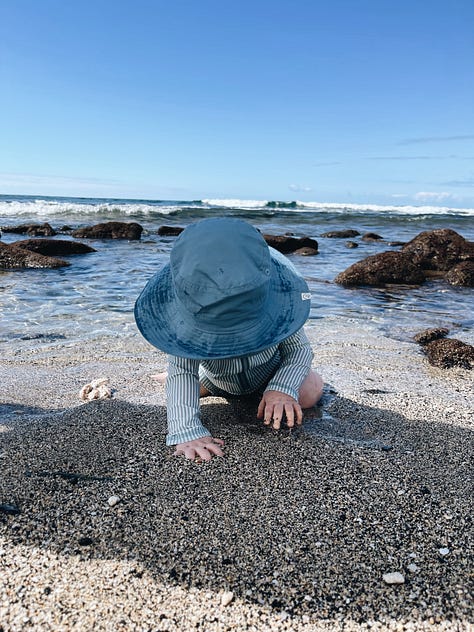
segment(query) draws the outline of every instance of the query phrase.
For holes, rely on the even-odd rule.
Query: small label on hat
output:
[[[301,299],[304,300],[311,300],[311,293],[302,293],[301,295]]]

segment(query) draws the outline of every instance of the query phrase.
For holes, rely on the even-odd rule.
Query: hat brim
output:
[[[269,291],[264,305],[259,308],[252,321],[239,323],[229,328],[223,329],[218,327],[205,329],[195,319],[183,318],[180,305],[173,290],[169,263],[150,279],[136,301],[134,313],[138,328],[147,341],[162,351],[175,356],[197,359],[221,359],[257,353],[282,341],[300,329],[308,318],[310,310],[310,296],[306,282],[289,260],[273,248],[269,248],[272,262]]]

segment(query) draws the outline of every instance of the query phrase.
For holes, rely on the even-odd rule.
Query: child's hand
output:
[[[271,425],[275,429],[279,429],[282,421],[283,414],[285,414],[288,427],[292,428],[294,424],[301,425],[303,416],[301,407],[297,401],[292,397],[282,392],[270,390],[264,393],[257,410],[257,418],[264,418],[264,425]]]
[[[204,437],[176,445],[176,449],[173,455],[184,455],[186,459],[194,460],[197,458],[208,462],[214,456],[225,456],[222,450],[219,446],[224,446],[224,441],[210,436],[206,436]]]

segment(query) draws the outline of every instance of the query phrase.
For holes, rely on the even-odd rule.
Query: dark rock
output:
[[[431,341],[422,348],[427,356],[429,363],[434,366],[444,368],[449,368],[457,366],[467,369],[471,369],[474,365],[474,347],[457,339],[444,338]]]
[[[284,254],[292,253],[299,249],[307,247],[318,251],[318,244],[316,240],[305,236],[298,238],[285,235],[277,236],[265,234],[263,236],[267,244],[280,252]]]
[[[425,280],[425,276],[422,270],[412,263],[411,259],[407,256],[400,252],[393,252],[383,252],[366,258],[352,265],[336,277],[335,282],[347,286],[353,286],[366,285],[379,287],[388,284],[403,284],[416,285],[420,284]]]
[[[372,232],[368,232],[363,235],[361,239],[365,241],[379,241],[383,240],[383,237],[377,234]]]
[[[355,248],[359,247],[359,244],[357,242],[351,241],[347,241],[345,244],[346,247],[349,248]]]
[[[49,334],[40,333],[27,334],[20,336],[20,340],[37,340],[39,339],[51,341],[56,340],[62,340],[66,339],[66,336],[62,334],[57,334],[53,333]]]
[[[14,244],[5,244],[0,241],[0,269],[14,269],[33,268],[37,269],[48,268],[56,268],[71,265],[66,261],[52,257],[46,256],[35,252],[31,252]]]
[[[175,226],[169,226],[163,225],[158,228],[157,234],[161,236],[178,236],[184,229],[183,227]]]
[[[65,256],[77,254],[83,254],[97,251],[89,245],[78,242],[66,240],[46,239],[30,239],[15,242],[15,245],[32,252],[36,252],[44,255],[53,256],[60,255]]]
[[[392,247],[402,246],[406,245],[407,242],[399,241],[389,241],[391,242],[386,242],[388,246],[394,246]]]
[[[296,254],[302,256],[314,256],[318,254],[318,250],[313,248],[308,247],[305,247],[295,250],[294,254]]]
[[[445,277],[448,282],[453,285],[468,287],[474,287],[474,260],[472,261],[464,261],[455,265],[454,267],[449,270]]]
[[[458,263],[465,260],[474,260],[474,242],[470,242],[465,239],[455,231],[450,229],[440,229],[431,231],[424,231],[402,247],[402,252],[408,255],[415,264],[420,266],[424,269],[439,270],[448,270]]]
[[[115,239],[140,240],[143,229],[141,225],[134,222],[129,223],[112,221],[108,222],[102,223],[89,227],[80,228],[72,232],[72,236],[78,238],[105,239]]]
[[[78,544],[81,546],[89,546],[93,544],[94,542],[92,538],[86,536],[84,537],[80,537],[78,540]]]
[[[33,236],[48,236],[48,237],[56,235],[55,230],[47,222],[42,224],[26,224],[20,225],[13,227],[3,227],[3,231],[6,233],[12,233],[25,234]]]
[[[356,230],[350,229],[345,229],[347,230],[342,230],[330,231],[322,234],[321,237],[332,238],[352,238],[360,235],[361,233]]]
[[[414,336],[414,341],[419,344],[423,345],[435,340],[443,338],[448,335],[449,329],[443,327],[439,328],[434,328],[425,330],[419,333]]]
[[[20,511],[19,507],[13,504],[9,503],[2,503],[4,504],[0,504],[0,513],[3,513],[9,515],[16,515],[20,513]]]

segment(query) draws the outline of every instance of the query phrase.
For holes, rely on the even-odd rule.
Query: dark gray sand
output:
[[[148,380],[151,368],[163,369],[164,358],[153,364],[156,355],[115,359],[107,366],[117,389],[112,400],[80,404],[76,397],[87,369],[89,379],[103,377],[107,364],[66,354],[51,361],[25,352],[3,362],[7,371],[0,440],[0,502],[18,507],[20,514],[0,513],[0,630],[256,630],[472,630],[474,622],[472,599],[472,469],[473,381],[469,371],[432,371],[415,346],[327,330],[318,338],[318,367],[328,382],[322,406],[307,411],[303,431],[273,433],[254,418],[255,402],[230,402],[212,397],[202,401],[203,420],[212,432],[225,440],[225,458],[199,465],[171,455],[164,443],[166,413],[162,388]],[[383,575],[399,572],[405,583],[388,585]],[[59,374],[75,388],[61,392]],[[111,507],[107,501],[115,495],[121,499]],[[37,376],[50,375],[41,386]]]

